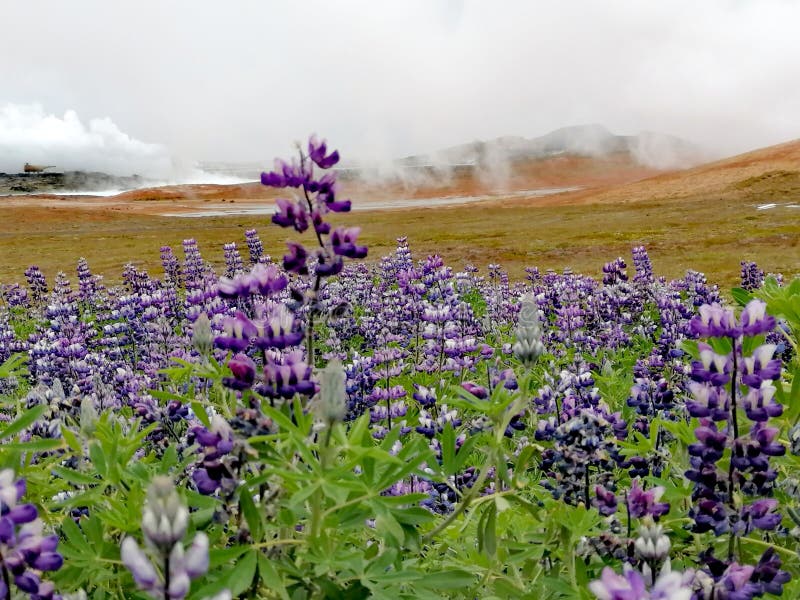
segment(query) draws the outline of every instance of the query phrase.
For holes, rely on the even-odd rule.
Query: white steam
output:
[[[679,169],[688,168],[721,157],[718,153],[713,153],[706,149],[702,149],[676,137],[652,132],[643,132],[634,138],[630,146],[630,150],[635,159],[641,164],[659,169]]]
[[[167,149],[162,145],[144,142],[127,135],[108,117],[91,119],[85,124],[74,110],[67,110],[62,117],[46,112],[41,104],[6,104],[0,107],[0,171],[12,173],[22,171],[25,162],[40,165],[53,165],[57,171],[95,171],[121,176],[137,174],[149,178],[171,178],[174,174],[174,165]]]

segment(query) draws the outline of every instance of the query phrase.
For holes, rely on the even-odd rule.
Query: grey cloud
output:
[[[184,160],[264,160],[290,151],[292,142],[314,131],[330,139],[346,156],[367,159],[396,157],[504,135],[534,137],[568,124],[601,123],[620,135],[653,130],[685,138],[721,155],[800,137],[800,38],[794,29],[800,20],[800,3],[776,0],[753,2],[678,0],[666,3],[613,0],[606,2],[489,2],[442,0],[401,2],[275,2],[145,1],[124,3],[89,0],[68,3],[31,0],[4,5],[4,31],[0,41],[0,106],[40,104],[45,112],[60,115],[73,109],[85,123],[106,116],[131,139],[165,146],[172,156]]]

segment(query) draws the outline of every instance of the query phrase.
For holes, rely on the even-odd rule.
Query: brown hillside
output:
[[[790,142],[761,149],[682,171],[661,174],[638,181],[619,185],[613,185],[533,200],[537,205],[551,204],[623,203],[650,200],[726,199],[760,203],[779,202],[797,202],[800,198],[800,139]],[[524,198],[509,202],[524,203]]]

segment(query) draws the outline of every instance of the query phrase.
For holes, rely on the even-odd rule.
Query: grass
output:
[[[609,204],[558,205],[488,204],[351,213],[337,218],[342,223],[362,225],[362,240],[369,245],[372,261],[394,250],[396,237],[407,236],[417,259],[436,252],[455,268],[469,262],[482,267],[497,262],[519,278],[527,265],[560,270],[566,267],[588,274],[599,275],[602,264],[618,256],[629,258],[632,245],[646,245],[657,273],[675,278],[690,268],[705,272],[711,280],[727,287],[738,282],[739,260],[755,260],[765,270],[791,276],[800,272],[800,214],[797,209],[779,208],[759,212],[737,198],[657,200]],[[130,262],[153,273],[161,273],[159,248],[168,243],[180,257],[181,240],[196,237],[205,258],[215,264],[222,264],[222,243],[237,241],[245,258],[244,230],[257,227],[267,251],[275,257],[282,255],[286,231],[270,224],[268,217],[236,216],[198,219],[129,214],[102,208],[3,206],[0,227],[0,282],[22,281],[25,267],[38,263],[50,280],[61,269],[74,279],[76,260],[84,255],[93,271],[104,275],[107,281],[118,281],[124,264]]]

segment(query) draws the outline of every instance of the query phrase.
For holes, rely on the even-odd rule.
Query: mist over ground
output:
[[[634,135],[644,131],[670,134],[696,144],[714,156],[728,155],[800,137],[800,36],[796,35],[800,3],[780,0],[647,3],[625,0],[598,3],[513,1],[502,4],[454,0],[411,1],[402,3],[342,2],[267,3],[248,1],[226,3],[148,0],[127,4],[88,0],[79,4],[32,0],[4,5],[5,27],[0,46],[0,170],[18,170],[25,161],[120,174],[171,177],[201,161],[260,162],[268,167],[273,156],[287,154],[293,142],[314,131],[327,138],[351,161],[382,161],[501,136],[536,137],[563,126],[598,123],[615,134]],[[654,143],[642,148],[642,156],[657,163],[671,150]]]

